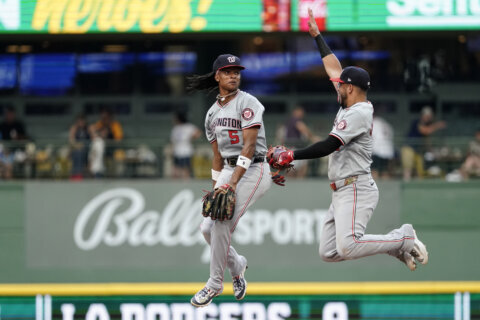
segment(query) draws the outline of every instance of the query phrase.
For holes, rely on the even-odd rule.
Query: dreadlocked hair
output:
[[[218,90],[218,84],[214,76],[215,73],[213,71],[207,74],[199,75],[186,76],[186,83],[187,81],[186,88],[188,93],[192,93],[196,91],[207,91],[209,94],[217,90]]]

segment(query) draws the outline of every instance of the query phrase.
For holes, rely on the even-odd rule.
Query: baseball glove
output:
[[[267,160],[271,167],[275,169],[280,170],[289,169],[294,166],[290,163],[294,160],[293,157],[293,150],[290,150],[285,147],[286,146],[279,145],[269,148],[267,154]]]
[[[202,215],[205,217],[209,217],[213,220],[220,220],[218,221],[231,220],[234,214],[235,204],[236,199],[235,192],[230,185],[226,184],[210,192],[204,196],[203,201]]]

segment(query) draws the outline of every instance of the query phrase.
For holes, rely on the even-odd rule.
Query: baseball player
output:
[[[412,225],[405,224],[385,235],[373,235],[365,234],[366,227],[378,202],[379,194],[376,184],[371,175],[370,166],[372,162],[372,136],[373,106],[367,99],[367,91],[371,85],[369,75],[364,69],[357,67],[346,67],[343,71],[340,63],[322,37],[317,26],[311,9],[309,9],[309,32],[316,41],[327,73],[336,90],[340,107],[328,138],[299,150],[278,149],[269,160],[274,167],[286,167],[295,159],[311,159],[329,155],[328,174],[333,192],[331,205],[323,224],[319,253],[324,261],[335,262],[359,258],[377,254],[386,253],[396,257],[412,271],[416,269],[416,261],[425,265],[428,261],[428,254],[425,246],[417,237]]]
[[[239,58],[230,54],[223,54],[218,56],[213,65],[213,71],[205,75],[189,77],[187,87],[188,91],[203,90],[212,91],[218,89],[219,93],[215,102],[207,112],[205,123],[206,137],[211,144],[213,153],[212,170],[212,177],[215,193],[230,188],[234,190],[236,198],[234,214],[232,219],[222,221],[205,218],[200,227],[204,237],[211,246],[210,277],[205,286],[192,297],[191,302],[195,307],[202,307],[208,305],[213,298],[221,294],[223,290],[224,269],[227,265],[233,280],[233,290],[237,300],[243,299],[246,293],[247,283],[244,277],[244,273],[247,267],[247,259],[238,253],[230,244],[232,235],[239,220],[252,204],[260,198],[271,186],[270,171],[269,165],[265,160],[265,155],[267,150],[265,132],[263,121],[264,106],[253,96],[239,89],[242,66]]]

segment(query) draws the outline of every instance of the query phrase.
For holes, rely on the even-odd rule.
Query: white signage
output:
[[[159,303],[152,303],[145,306],[140,303],[125,303],[120,305],[121,320],[154,320],[159,319],[188,320],[204,320],[208,319],[231,320],[237,319],[248,320],[282,320],[291,317],[291,309],[288,303],[273,302],[267,305],[260,303],[231,303],[211,304],[203,308],[195,308],[189,303],[175,303],[171,304]],[[94,303],[89,306],[85,318],[87,320],[110,320],[114,317],[110,316],[105,305],[101,303]],[[73,320],[75,316],[75,307],[71,304],[64,304],[61,306],[62,320]]]
[[[387,24],[392,27],[401,26],[436,26],[440,27],[457,26],[480,26],[480,0],[387,0],[386,5],[387,11],[391,15],[387,17]]]
[[[185,189],[177,193],[166,205],[163,211],[147,210],[144,196],[136,190],[131,188],[118,188],[108,190],[96,196],[83,207],[76,219],[73,232],[74,240],[77,247],[86,251],[93,250],[102,244],[111,247],[127,245],[134,247],[159,245],[168,246],[180,246],[207,245],[199,229],[199,226],[203,218],[200,212],[201,208],[201,198],[195,199],[193,191]],[[277,244],[311,245],[319,242],[322,222],[327,210],[318,210],[298,209],[292,210],[280,209],[273,212],[263,209],[255,209],[248,212],[242,217],[233,235],[234,240],[238,243],[244,245],[261,245],[268,236]],[[209,261],[209,250],[207,246],[201,259],[205,263]]]
[[[20,26],[20,0],[0,0],[0,25],[7,30],[18,30]]]

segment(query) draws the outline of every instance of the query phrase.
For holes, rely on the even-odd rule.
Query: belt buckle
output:
[[[350,184],[356,181],[357,181],[358,177],[359,176],[353,176],[349,177],[344,180],[344,184],[345,186]]]
[[[228,158],[227,161],[228,165],[232,167],[236,166],[236,159],[234,158]]]

